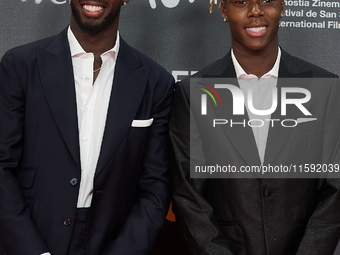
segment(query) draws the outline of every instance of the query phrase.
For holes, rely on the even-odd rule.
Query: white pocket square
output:
[[[302,123],[306,122],[315,121],[318,119],[316,118],[299,118],[295,121],[297,121],[297,123]]]
[[[131,126],[134,127],[146,127],[151,126],[151,125],[153,122],[153,118],[146,120],[133,120]]]

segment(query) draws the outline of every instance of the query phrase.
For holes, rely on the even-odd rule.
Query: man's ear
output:
[[[228,22],[228,17],[226,13],[226,5],[224,1],[222,0],[221,1],[220,3],[221,15],[224,21]]]
[[[285,13],[285,7],[284,0],[281,0],[281,17],[283,17]]]

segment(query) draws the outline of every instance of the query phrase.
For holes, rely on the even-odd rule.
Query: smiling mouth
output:
[[[97,12],[103,10],[103,7],[99,6],[89,5],[83,5],[83,7],[86,11],[93,12]]]
[[[247,30],[255,33],[259,33],[266,29],[266,27],[264,26],[262,27],[255,27],[247,28]]]

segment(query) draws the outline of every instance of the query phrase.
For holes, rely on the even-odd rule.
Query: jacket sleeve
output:
[[[20,70],[17,70],[15,66],[18,60],[14,58],[12,52],[8,52],[3,58],[0,65],[0,114],[1,118],[0,125],[0,243],[7,255],[16,255],[21,254],[34,255],[41,254],[48,251],[47,247],[39,231],[30,217],[30,210],[25,200],[18,180],[15,173],[19,170],[24,143],[25,99],[25,92],[22,85],[22,78]]]
[[[179,224],[191,254],[200,255],[230,255],[234,254],[229,247],[228,241],[222,233],[219,227],[213,208],[205,198],[206,190],[209,179],[200,179],[190,178],[190,159],[199,165],[204,165],[205,160],[197,125],[195,124],[195,120],[190,110],[189,96],[182,83],[177,83],[175,87],[174,101],[170,121],[170,136],[172,144],[172,149],[170,162],[171,182],[173,194],[174,212],[176,216],[176,220]]]
[[[106,248],[102,255],[119,255],[123,254],[140,255],[148,254],[152,247],[159,231],[163,225],[170,202],[170,197],[168,171],[168,142],[169,138],[168,131],[168,121],[172,99],[174,81],[171,75],[164,71],[158,80],[151,77],[149,82],[156,82],[156,91],[153,106],[153,121],[142,161],[143,169],[142,173],[138,180],[139,184],[139,189],[137,197],[126,220],[122,226],[117,239],[113,240]]]
[[[309,220],[302,240],[298,250],[297,255],[315,255],[319,254],[328,255],[333,255],[340,238],[340,174],[339,170],[340,162],[340,119],[339,115],[340,103],[340,83],[338,78],[324,79],[332,82],[332,88],[330,91],[325,112],[325,117],[323,141],[323,150],[322,163],[334,167],[334,171],[328,173],[325,179],[319,179],[318,192],[318,198],[315,209]]]

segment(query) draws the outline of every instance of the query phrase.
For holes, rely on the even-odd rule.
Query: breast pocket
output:
[[[136,136],[139,137],[147,136],[148,135],[153,122],[153,118],[145,120],[133,120],[131,126],[129,136],[132,137]]]
[[[132,137],[144,137],[148,136],[148,135],[150,131],[151,127],[131,127],[129,132],[129,136]]]

